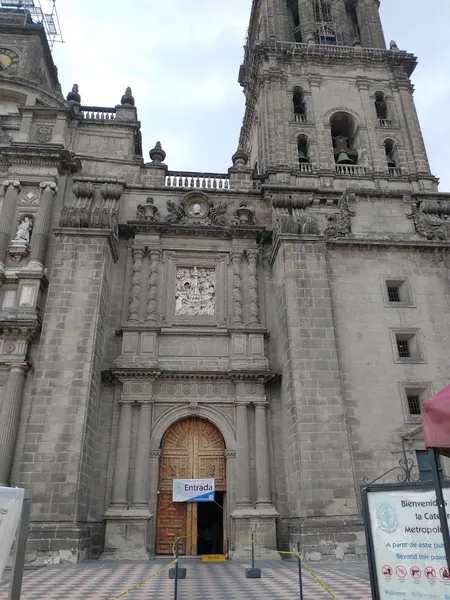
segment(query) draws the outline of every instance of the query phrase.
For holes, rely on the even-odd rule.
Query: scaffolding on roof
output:
[[[10,10],[15,12],[24,14],[24,24],[35,23],[43,26],[47,36],[50,47],[52,48],[55,42],[63,42],[63,39],[56,7],[56,0],[0,0],[0,9],[5,10]]]

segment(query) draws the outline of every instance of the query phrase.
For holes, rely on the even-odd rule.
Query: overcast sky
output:
[[[113,106],[119,102],[127,85],[132,87],[143,131],[144,157],[159,139],[167,153],[166,162],[171,170],[225,172],[231,164],[231,157],[236,149],[244,107],[244,98],[237,79],[252,0],[56,0],[65,43],[55,45],[54,55],[65,95],[77,81],[84,105]],[[400,47],[419,56],[419,66],[412,79],[416,87],[415,97],[433,173],[441,178],[441,191],[450,191],[450,169],[447,163],[450,147],[450,43],[449,38],[450,0],[382,0],[381,10],[387,41],[394,39]]]

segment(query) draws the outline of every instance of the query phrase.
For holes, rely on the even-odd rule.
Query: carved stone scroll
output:
[[[243,251],[239,250],[236,250],[231,253],[231,259],[233,267],[233,310],[232,323],[235,325],[241,325],[243,322],[242,291],[242,265]]]
[[[344,193],[339,202],[339,213],[329,217],[329,225],[325,228],[324,233],[325,238],[330,239],[338,237],[346,237],[351,231],[351,217],[354,216],[354,212],[349,208],[349,200],[354,200],[354,194]]]
[[[131,286],[130,299],[129,314],[128,321],[139,322],[140,294],[142,273],[142,262],[144,254],[144,248],[136,247],[132,249],[133,264]]]
[[[259,250],[256,248],[247,250],[248,268],[248,279],[249,301],[249,325],[260,325],[259,308],[258,283],[257,272],[257,265]]]
[[[150,247],[149,252],[150,259],[149,282],[148,289],[147,312],[147,316],[146,318],[147,322],[156,323],[157,319],[157,304],[158,290],[159,268],[161,257],[161,248],[154,246],[156,247]]]
[[[450,239],[450,202],[423,201],[417,205],[413,205],[411,217],[413,220],[416,231],[419,235],[429,240],[433,240],[446,241]]]

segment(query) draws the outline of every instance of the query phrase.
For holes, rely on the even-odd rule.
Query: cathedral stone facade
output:
[[[419,403],[448,383],[450,319],[450,195],[438,193],[436,178],[431,174],[415,109],[410,78],[417,60],[392,42],[387,50],[375,0],[254,0],[240,81],[247,107],[236,152],[226,174],[169,171],[162,143],[155,143],[148,162],[144,157],[137,110],[130,87],[114,107],[83,106],[77,85],[63,97],[44,30],[19,10],[0,10],[0,384],[0,484],[30,488],[33,497],[28,561],[73,562],[90,557],[140,559],[170,553],[176,536],[182,536],[181,551],[192,556],[206,551],[204,530],[214,531],[214,550],[235,557],[247,555],[250,535],[255,532],[259,551],[272,554],[300,543],[309,559],[365,553],[358,487],[409,459],[426,478]],[[172,504],[173,478],[215,478],[216,503]]]

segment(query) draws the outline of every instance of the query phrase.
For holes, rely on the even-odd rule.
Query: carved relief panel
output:
[[[161,305],[167,307],[163,319],[168,324],[181,324],[185,323],[202,325],[221,325],[226,326],[227,306],[226,279],[226,264],[228,259],[226,253],[208,253],[206,257],[203,253],[187,253],[170,252],[165,254],[167,261],[167,269],[165,275],[165,286]]]
[[[214,269],[209,269],[193,267],[194,268],[178,268],[176,276],[176,293],[175,316],[214,316],[215,312],[215,285],[216,275]]]

